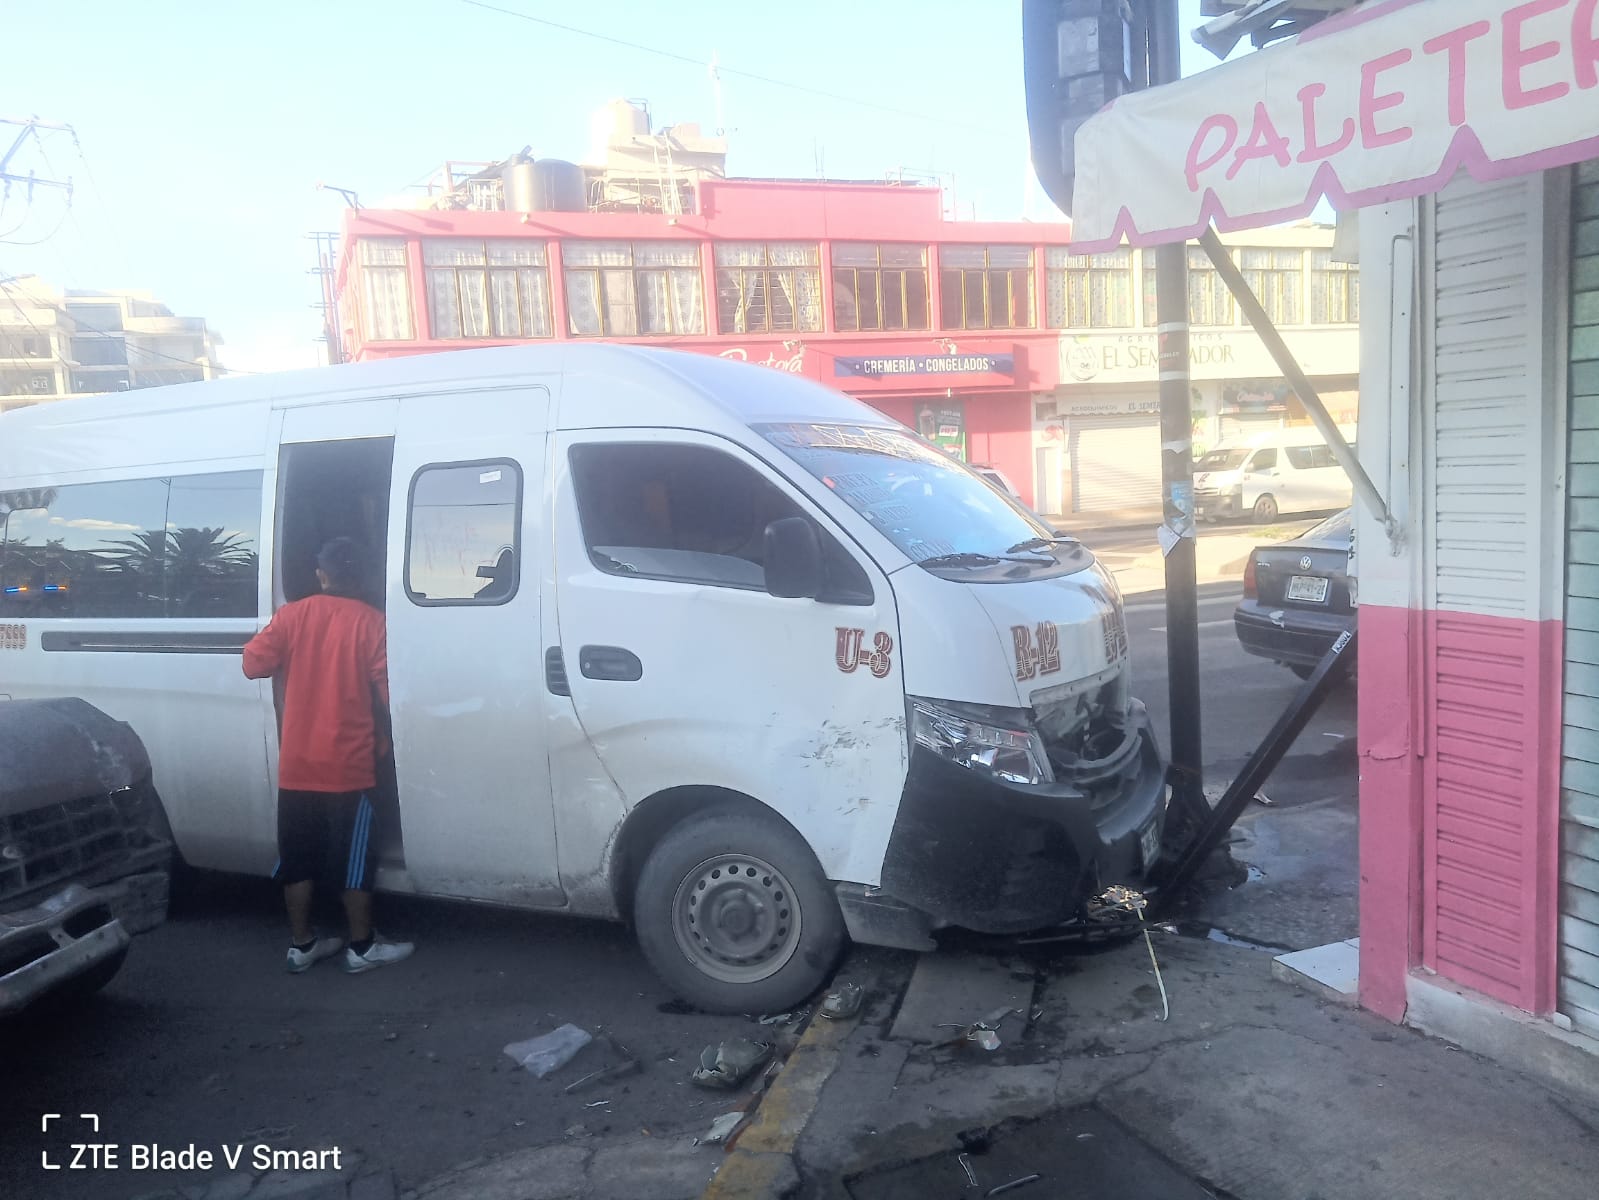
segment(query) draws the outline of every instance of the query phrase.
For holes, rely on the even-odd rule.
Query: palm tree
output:
[[[58,492],[53,488],[19,489],[0,493],[0,561],[8,557],[6,549],[12,545],[9,534],[11,514],[15,512],[48,508],[55,500]],[[17,545],[25,540],[19,539]]]
[[[48,508],[57,498],[57,490],[53,488],[38,488],[36,489],[21,489],[0,493],[0,516],[9,516],[10,512]]]
[[[167,531],[143,531],[131,538],[108,543],[108,548],[100,552],[100,558],[108,569],[135,576],[135,586],[145,599],[163,603],[168,615],[185,615],[185,611],[213,598],[229,584],[255,579],[257,556],[249,547],[249,539],[239,534],[226,534],[222,528],[183,527]]]

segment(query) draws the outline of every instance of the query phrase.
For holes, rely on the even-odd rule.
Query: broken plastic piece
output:
[[[504,1052],[521,1066],[539,1078],[544,1078],[567,1063],[592,1040],[592,1034],[568,1022],[547,1034],[525,1041],[504,1046]]]
[[[734,1132],[747,1115],[742,1111],[735,1111],[719,1116],[713,1121],[709,1130],[698,1142],[704,1145],[722,1145]]]
[[[733,1038],[716,1045],[706,1047],[700,1057],[700,1065],[692,1074],[693,1083],[715,1090],[730,1090],[737,1087],[772,1056],[774,1047],[769,1043],[752,1041],[744,1038]]]
[[[953,1028],[962,1031],[937,1044],[938,1047],[946,1047],[962,1041],[969,1041],[990,1052],[998,1049],[1002,1043],[996,1031],[1003,1020],[1017,1011],[1008,1007],[1004,1007],[993,1011],[981,1020],[965,1026],[954,1023],[941,1024],[939,1028]]]
[[[847,1019],[856,1015],[861,1009],[864,996],[863,990],[859,984],[852,982],[844,982],[828,992],[819,1010],[819,1015],[830,1020]]]

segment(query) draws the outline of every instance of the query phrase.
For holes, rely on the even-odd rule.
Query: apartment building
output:
[[[146,291],[95,291],[56,288],[36,276],[0,280],[0,412],[69,397],[208,379],[220,372],[215,351],[220,339],[201,318],[177,316]]]

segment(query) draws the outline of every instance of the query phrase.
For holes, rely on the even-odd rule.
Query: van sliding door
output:
[[[530,906],[557,906],[565,900],[556,867],[555,828],[543,734],[545,698],[540,626],[540,564],[549,559],[541,505],[548,392],[532,387],[474,394],[407,398],[400,403],[390,513],[387,609],[390,680],[407,874],[419,891]]]

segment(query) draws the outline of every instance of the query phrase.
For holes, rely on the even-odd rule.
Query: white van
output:
[[[1352,484],[1315,427],[1279,428],[1244,440],[1224,442],[1194,462],[1195,513],[1200,520],[1250,516],[1258,523],[1271,523],[1281,514],[1337,511],[1352,502]],[[1355,447],[1354,429],[1339,429],[1346,442]]]
[[[1125,629],[1117,585],[1079,543],[1058,537],[947,455],[865,406],[815,383],[706,356],[600,344],[482,350],[156,389],[34,407],[0,418],[0,697],[78,694],[139,730],[182,857],[202,867],[268,875],[275,859],[275,725],[272,686],[242,677],[239,652],[277,606],[311,591],[315,551],[333,535],[360,538],[385,565],[372,599],[386,609],[396,771],[378,886],[391,890],[632,921],[651,963],[682,998],[710,1011],[772,1011],[804,999],[826,978],[845,940],[931,949],[930,931],[949,924],[1004,934],[1072,920],[1105,885],[1139,882],[1159,845],[1166,796],[1164,772],[1143,706],[1131,697]]]

